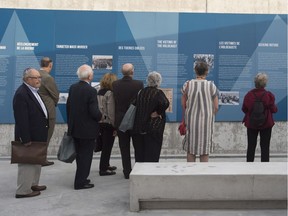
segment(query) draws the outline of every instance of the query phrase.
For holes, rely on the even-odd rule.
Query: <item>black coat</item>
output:
[[[80,81],[72,85],[69,90],[69,94],[66,106],[67,112],[68,130],[68,134],[75,138],[86,139],[93,139],[98,137],[99,130],[99,126],[98,122],[101,120],[102,116],[98,106],[97,94],[97,90],[89,85],[86,81]]]
[[[15,140],[23,142],[21,143],[26,143],[31,141],[35,141],[46,142],[48,134],[48,122],[42,109],[41,106],[34,95],[28,87],[24,83],[16,90],[13,100],[13,107],[15,122]]]
[[[131,102],[135,99],[137,95],[139,90],[144,88],[143,82],[138,80],[134,80],[130,77],[128,76],[124,76],[123,78],[112,83],[115,102],[115,127],[118,128],[125,114],[128,109]]]

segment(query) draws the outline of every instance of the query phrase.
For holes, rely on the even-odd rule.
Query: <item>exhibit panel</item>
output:
[[[15,90],[22,82],[22,73],[25,68],[30,67],[40,68],[39,61],[44,55],[53,58],[54,64],[52,72],[61,93],[59,104],[57,108],[57,122],[62,123],[66,122],[65,104],[67,99],[69,86],[78,80],[76,73],[77,68],[82,64],[90,64],[94,71],[94,79],[92,84],[96,87],[102,76],[107,72],[113,72],[121,79],[121,65],[127,62],[134,64],[135,68],[135,79],[141,79],[146,85],[146,76],[151,71],[158,71],[163,75],[163,82],[161,87],[171,102],[167,112],[168,122],[181,122],[182,111],[180,106],[181,88],[185,81],[194,77],[193,66],[196,61],[206,61],[210,67],[207,79],[214,81],[219,90],[219,111],[216,117],[216,121],[242,121],[243,115],[241,108],[244,95],[254,86],[253,79],[258,72],[268,73],[269,81],[267,88],[275,95],[279,111],[275,115],[275,121],[287,121],[287,16],[274,14],[230,14],[147,12],[74,11],[50,10],[0,9],[0,110],[0,123],[13,123],[12,100]]]

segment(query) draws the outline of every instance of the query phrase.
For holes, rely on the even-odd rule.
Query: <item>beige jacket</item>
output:
[[[49,119],[55,119],[56,117],[56,107],[59,100],[59,92],[56,84],[53,77],[47,72],[43,70],[39,70],[39,72],[42,78],[41,81],[41,85],[38,92],[42,99],[48,111]]]
[[[115,107],[114,96],[112,91],[108,90],[105,94],[106,95],[100,95],[98,94],[97,96],[99,108],[103,116],[104,120],[100,121],[100,123],[106,123],[111,124],[114,128],[115,116]]]

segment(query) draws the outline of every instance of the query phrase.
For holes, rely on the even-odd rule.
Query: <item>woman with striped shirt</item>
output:
[[[186,152],[187,150],[187,162],[196,162],[196,155],[200,155],[200,162],[208,162],[209,157],[209,153],[211,149],[212,145],[212,138],[214,123],[215,118],[214,117],[218,110],[218,91],[214,83],[205,79],[208,73],[208,65],[204,62],[197,62],[194,68],[196,75],[196,79],[189,80],[184,83],[182,90],[182,106],[185,113],[184,118],[187,131],[185,137],[183,141],[183,147]]]

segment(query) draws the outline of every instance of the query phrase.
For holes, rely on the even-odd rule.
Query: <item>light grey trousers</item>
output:
[[[38,185],[39,183],[40,176],[41,172],[41,165],[27,164],[18,164],[18,168],[17,187],[16,194],[21,195],[25,195],[31,193],[32,193],[31,186]]]

